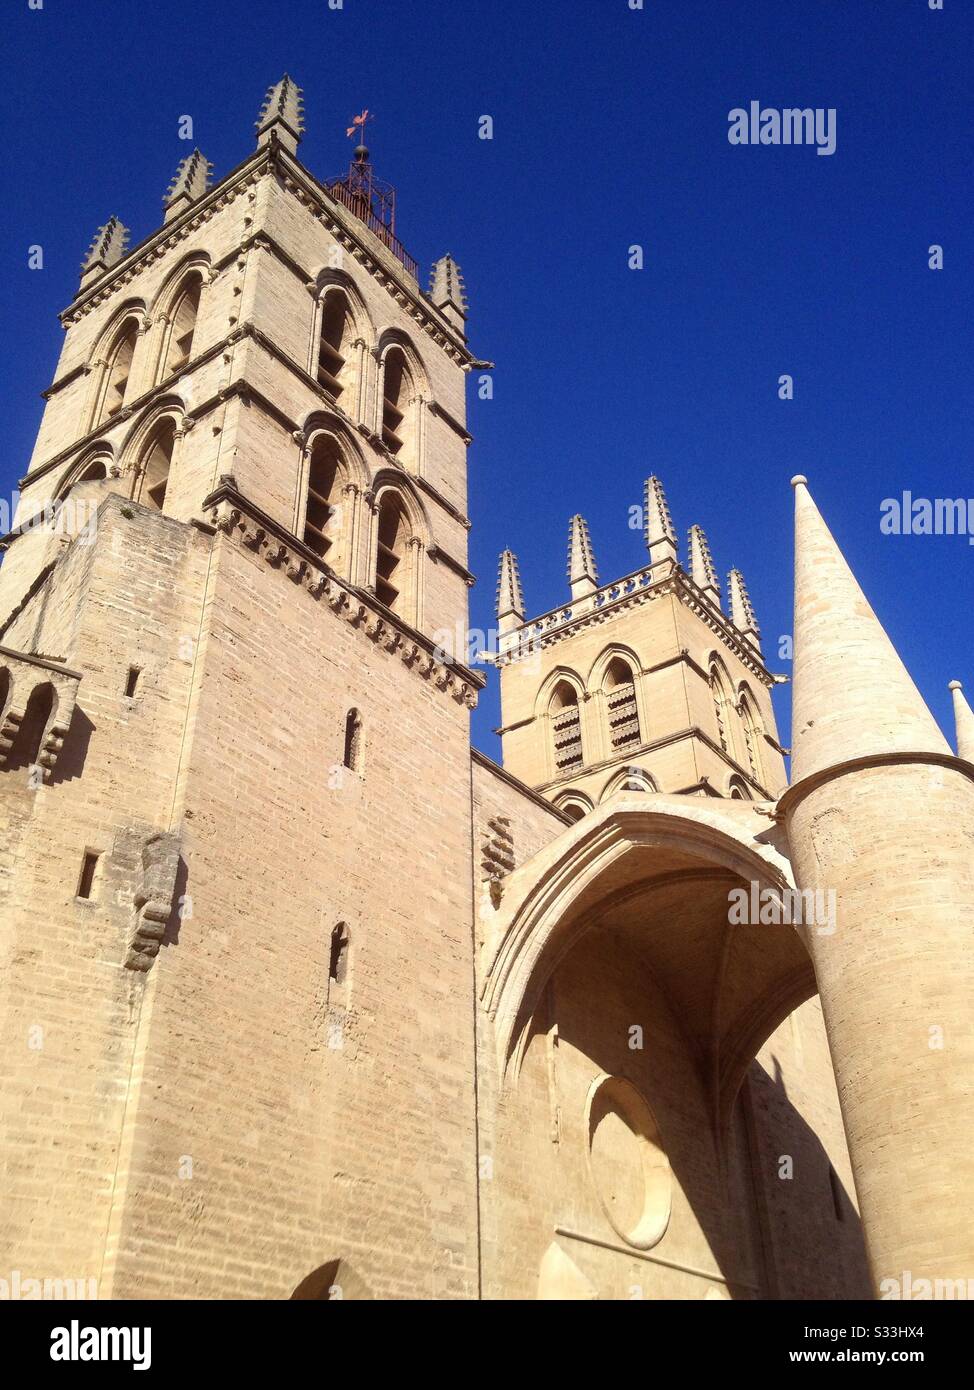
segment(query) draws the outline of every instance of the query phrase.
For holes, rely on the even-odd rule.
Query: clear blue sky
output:
[[[6,404],[1,486],[7,496],[25,468],[62,334],[55,316],[76,290],[79,263],[97,226],[116,212],[140,240],[159,224],[163,192],[187,146],[176,137],[179,116],[192,114],[197,141],[221,176],[253,148],[253,122],[266,87],[288,69],[304,88],[308,130],[300,156],[319,177],[342,171],[348,156],[344,125],[364,105],[378,113],[369,139],[378,171],[398,185],[400,236],[424,266],[449,249],[467,276],[472,350],[497,363],[493,401],[470,400],[473,625],[491,627],[497,552],[508,544],[519,554],[529,607],[538,612],[564,600],[567,520],[576,509],[588,518],[604,580],[641,565],[645,551],[626,519],[651,471],[662,475],[681,538],[692,521],[706,527],[721,574],[735,563],[745,572],[775,670],[778,636],[791,631],[791,474],[801,471],[938,719],[950,729],[946,680],[957,675],[974,688],[971,575],[974,552],[965,537],[885,537],[879,532],[880,501],[907,488],[920,497],[974,496],[970,446],[972,415],[972,96],[974,3],[946,0],[940,13],[923,0],[646,0],[641,13],[620,0],[348,0],[335,12],[322,0],[45,0],[41,12],[13,0],[4,5],[4,168],[0,389]],[[835,107],[838,149],[828,158],[808,148],[730,146],[727,112],[757,99],[766,107]],[[474,724],[477,743],[496,756],[494,678]],[[927,269],[929,244],[945,246],[944,270]],[[780,374],[794,376],[795,400],[778,400]],[[476,138],[481,114],[495,118],[493,142]],[[31,244],[44,246],[45,269],[26,269]],[[628,269],[627,249],[645,247],[646,269]],[[787,691],[778,710],[787,739]]]

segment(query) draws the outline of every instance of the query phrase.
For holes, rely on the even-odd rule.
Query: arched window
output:
[[[60,501],[64,499],[72,488],[81,483],[105,479],[108,475],[108,465],[105,459],[97,459],[91,461],[74,474],[68,477],[59,490],[56,501]]]
[[[346,768],[352,770],[359,770],[361,763],[361,747],[362,725],[361,717],[357,709],[353,708],[348,711],[345,722],[343,764]]]
[[[309,467],[304,529],[304,543],[320,557],[326,560],[332,568],[338,569],[341,563],[340,546],[341,529],[338,502],[342,478],[339,462],[339,450],[331,436],[324,435],[317,438],[312,447]]]
[[[735,778],[731,780],[729,793],[730,799],[751,800],[751,796],[744,782],[739,778]]]
[[[746,692],[741,691],[739,706],[747,754],[751,773],[755,781],[761,783],[762,775],[759,746],[760,738],[758,724],[749,698]]]
[[[171,310],[168,340],[160,379],[166,379],[181,370],[190,359],[197,320],[202,287],[202,277],[197,271],[188,277]]]
[[[339,290],[334,289],[325,293],[322,305],[318,351],[317,380],[336,401],[341,397],[348,384],[349,362],[352,334],[352,321],[345,295]]]
[[[387,353],[384,360],[382,415],[382,441],[391,454],[401,458],[403,462],[412,461],[414,428],[411,400],[414,390],[405,354],[401,348],[393,347]]]
[[[583,763],[583,754],[577,693],[569,681],[561,681],[554,690],[549,706],[549,712],[552,729],[554,760],[556,775],[562,775],[581,767]]]
[[[608,667],[603,684],[606,699],[611,745],[613,752],[622,751],[640,744],[641,738],[633,672],[624,660],[616,656]]]
[[[96,423],[109,419],[120,411],[123,407],[129,382],[138,334],[138,323],[130,318],[123,327],[109,355],[100,408],[97,414]]]
[[[402,502],[394,492],[388,491],[383,496],[379,505],[375,588],[378,599],[394,612],[403,614],[407,600],[407,543],[410,535],[408,522]]]
[[[724,751],[729,751],[728,734],[726,719],[727,696],[725,687],[718,665],[713,663],[710,670],[710,685],[715,714],[715,718],[720,744]]]
[[[29,697],[24,715],[7,755],[6,768],[10,770],[36,765],[41,749],[43,737],[55,706],[55,693],[53,685],[45,683],[35,687]]]
[[[144,505],[161,512],[165,503],[175,438],[175,421],[167,420],[156,431],[143,457],[139,499]]]
[[[556,807],[574,823],[580,820],[593,809],[591,803],[581,795],[576,796],[567,796],[556,801]]]

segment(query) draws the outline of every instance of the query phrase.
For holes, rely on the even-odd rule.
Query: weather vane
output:
[[[364,134],[366,123],[375,118],[366,107],[359,115],[352,118],[352,124],[347,128],[346,135],[349,139],[358,132],[364,139]]]

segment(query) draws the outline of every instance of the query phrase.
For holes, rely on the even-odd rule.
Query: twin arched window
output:
[[[640,746],[642,738],[633,669],[623,657],[614,657],[607,667],[602,684],[607,722],[608,746],[612,757]],[[581,768],[584,762],[578,696],[572,683],[566,680],[556,686],[548,705],[553,734],[555,776]]]
[[[182,280],[172,300],[156,371],[156,384],[169,378],[183,369],[191,358],[203,285],[203,276],[201,270],[192,270]],[[143,311],[139,309],[139,315],[127,317],[112,339],[99,387],[91,424],[93,428],[113,418],[125,405],[132,378],[132,371]]]
[[[298,519],[305,545],[338,573],[352,579],[354,566],[354,537],[356,509],[353,501],[346,509],[343,503],[347,474],[340,443],[332,434],[320,434],[313,441],[309,456],[303,518]],[[374,554],[372,580],[376,597],[393,612],[411,622],[417,621],[419,586],[418,562],[412,550],[414,531],[405,499],[397,488],[386,486],[380,489],[374,522]]]

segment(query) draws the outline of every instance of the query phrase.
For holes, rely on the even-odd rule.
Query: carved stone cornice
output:
[[[429,547],[428,553],[431,559],[444,564],[461,578],[468,587],[473,587],[476,581],[475,577],[467,567],[450,555],[438,545],[434,544]]]
[[[239,492],[229,477],[223,476],[215,490],[202,503],[207,523],[231,542],[246,547],[273,567],[282,570],[288,579],[317,602],[325,602],[337,616],[362,631],[369,640],[392,655],[398,655],[406,667],[466,707],[473,709],[486,677],[459,662],[443,659],[439,648],[431,640],[385,606],[373,593],[338,576],[310,548]]]

